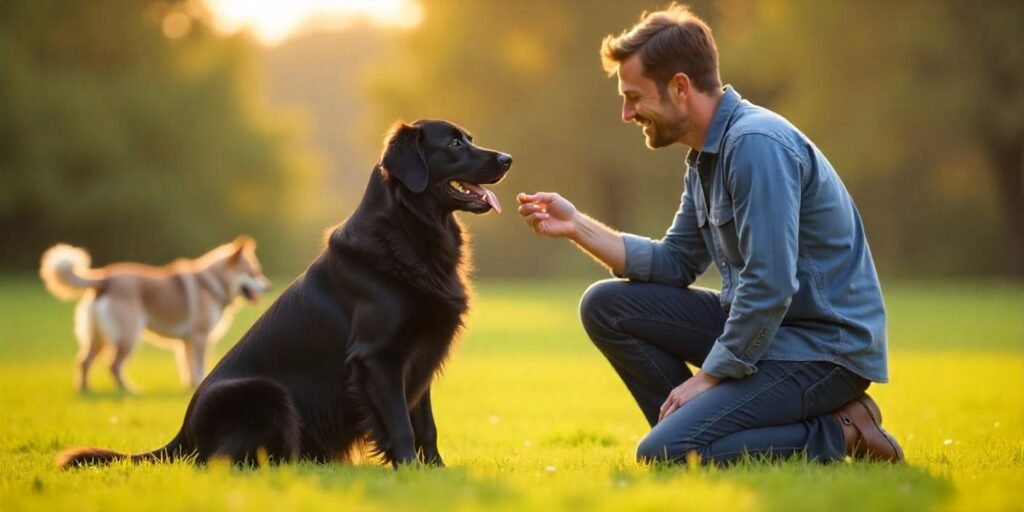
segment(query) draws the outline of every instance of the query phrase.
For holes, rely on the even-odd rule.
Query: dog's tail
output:
[[[182,435],[180,434],[165,446],[150,452],[139,454],[125,454],[99,448],[85,447],[66,450],[57,456],[56,461],[58,468],[66,470],[71,468],[100,465],[106,465],[123,460],[128,460],[134,464],[145,462],[156,462],[167,463],[172,462],[185,456]]]
[[[40,268],[40,276],[49,291],[58,298],[64,300],[70,300],[80,297],[86,289],[95,288],[103,283],[103,278],[89,275],[90,271],[91,258],[85,250],[65,244],[58,244],[45,251],[42,257]]]

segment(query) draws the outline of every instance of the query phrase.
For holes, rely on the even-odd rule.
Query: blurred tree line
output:
[[[98,260],[133,259],[157,262],[197,253],[244,230],[256,236],[270,272],[299,272],[318,248],[321,229],[344,218],[356,204],[378,152],[385,128],[396,119],[447,118],[469,128],[480,144],[512,153],[516,160],[507,180],[494,188],[510,212],[503,215],[462,216],[472,231],[479,274],[488,276],[597,275],[601,272],[567,244],[534,237],[513,212],[516,191],[555,190],[613,227],[657,238],[670,222],[682,190],[684,147],[647,151],[638,128],[620,122],[615,80],[604,76],[597,53],[602,37],[631,26],[642,10],[662,8],[664,2],[424,0],[425,20],[416,30],[402,32],[358,24],[345,32],[301,34],[276,47],[260,49],[244,36],[217,38],[196,3],[118,0],[60,2],[45,0],[0,3],[0,181],[1,266],[30,269],[43,248],[60,239],[93,248]],[[1024,275],[1024,46],[1018,32],[1024,24],[1024,2],[1005,0],[973,4],[952,0],[892,2],[756,2],[748,0],[692,1],[692,7],[712,25],[719,45],[723,78],[748,99],[788,117],[820,146],[846,182],[863,215],[882,275]]]
[[[761,101],[784,113],[815,140],[843,176],[866,220],[875,257],[891,272],[926,274],[1009,274],[1024,278],[1024,40],[1020,35],[1024,22],[1024,1],[1002,0],[975,3],[956,1],[875,2],[786,3],[733,1],[716,4],[715,11],[723,44],[724,73]]]
[[[734,85],[745,98],[784,114],[819,145],[842,176],[863,214],[875,257],[883,274],[919,275],[980,274],[1024,275],[1024,38],[1024,2],[1010,0],[975,3],[954,0],[895,2],[764,2],[723,0],[690,2],[694,11],[710,23],[718,41],[723,81]],[[377,85],[377,96],[386,113],[411,117],[430,115],[457,118],[479,134],[479,140],[508,150],[518,157],[502,194],[511,200],[514,190],[554,189],[573,199],[578,206],[618,228],[657,237],[666,228],[678,203],[683,171],[683,148],[645,151],[638,128],[620,123],[615,79],[603,79],[597,50],[603,36],[630,27],[643,9],[659,9],[663,2],[521,0],[516,2],[431,1],[426,24],[406,39],[406,60],[400,70]],[[568,271],[585,264],[569,249],[531,239],[509,219],[477,222],[478,259],[512,273]]]
[[[281,265],[291,260],[294,240],[314,247],[318,241],[292,236],[292,229],[310,216],[299,196],[316,186],[316,164],[300,143],[297,124],[287,116],[267,110],[252,44],[245,37],[222,38],[212,33],[204,13],[191,3],[126,0],[80,1],[34,0],[0,2],[0,228],[3,238],[0,260],[2,267],[32,271],[45,247],[61,240],[88,248],[98,264],[128,259],[158,263],[197,255],[246,231],[264,242],[258,251],[268,265]]]

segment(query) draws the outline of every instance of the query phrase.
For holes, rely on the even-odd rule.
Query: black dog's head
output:
[[[396,123],[389,132],[379,166],[386,175],[397,180],[414,195],[416,200],[436,205],[442,211],[462,210],[477,213],[484,213],[493,208],[500,213],[500,205],[494,193],[481,185],[498,183],[511,167],[512,157],[507,154],[476,146],[471,135],[459,127],[446,121],[430,120],[420,120],[410,124]]]

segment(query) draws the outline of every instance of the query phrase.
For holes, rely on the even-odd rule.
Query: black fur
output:
[[[411,125],[398,124],[389,135],[380,163],[374,168],[364,198],[351,217],[331,233],[325,251],[290,286],[216,366],[198,388],[187,409],[180,433],[165,447],[146,454],[131,456],[94,448],[71,450],[58,457],[60,467],[100,464],[127,458],[134,462],[194,457],[200,463],[222,456],[237,463],[282,462],[298,458],[322,462],[346,458],[356,443],[368,440],[383,459],[395,465],[417,461],[442,466],[429,392],[431,381],[445,359],[468,306],[467,256],[455,210],[483,213],[491,208],[486,202],[453,189],[447,183],[453,179],[476,184],[495,183],[503,177],[511,164],[510,156],[475,146],[468,133],[444,121],[419,121]]]

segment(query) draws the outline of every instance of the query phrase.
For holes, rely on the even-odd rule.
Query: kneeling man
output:
[[[804,452],[810,460],[827,461],[849,457],[896,462],[904,458],[899,444],[881,428],[880,408],[864,393],[871,382],[887,382],[885,314],[880,287],[859,214],[835,170],[814,144],[783,117],[742,99],[734,88],[721,85],[716,46],[709,27],[685,7],[677,4],[649,14],[627,32],[605,38],[601,53],[607,72],[617,74],[623,120],[642,126],[648,148],[661,148],[677,142],[690,147],[681,206],[662,240],[618,233],[576,210],[571,202],[555,193],[519,194],[519,212],[537,234],[570,239],[621,278],[594,283],[581,299],[581,317],[586,332],[622,378],[652,428],[638,446],[637,458],[644,461],[677,461],[694,452],[705,461],[731,462],[744,454],[781,458]],[[723,278],[722,292],[690,286],[713,263]],[[694,375],[686,363],[701,368]]]

